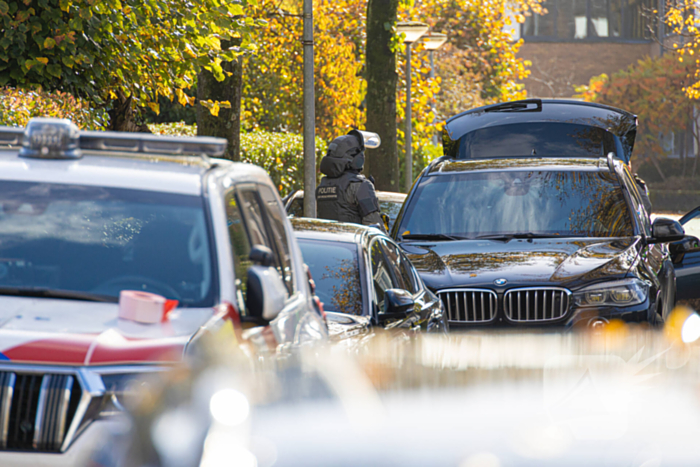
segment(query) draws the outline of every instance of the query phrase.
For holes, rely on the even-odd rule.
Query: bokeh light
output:
[[[210,410],[211,414],[216,421],[227,426],[235,426],[241,424],[248,416],[250,409],[248,400],[245,395],[234,389],[228,388],[217,391],[211,398],[210,403]]]

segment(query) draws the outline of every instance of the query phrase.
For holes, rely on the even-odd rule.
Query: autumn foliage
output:
[[[697,0],[675,0],[666,4],[666,15],[663,19],[674,39],[672,45],[679,55],[679,61],[686,64],[691,79],[686,82],[684,88],[689,97],[695,99],[700,99],[700,57],[695,56],[700,47],[700,17],[697,13],[698,5]]]
[[[431,81],[428,53],[419,45],[414,46],[413,63],[414,150],[419,151],[429,143],[433,133],[447,117],[481,104],[525,97],[525,90],[516,82],[527,75],[526,62],[516,56],[520,42],[512,42],[509,32],[503,29],[511,22],[511,16],[522,21],[531,10],[540,11],[538,0],[479,0],[472,2],[453,0],[418,0],[402,4],[398,19],[428,22],[434,32],[447,33],[450,43],[436,53],[437,78]],[[245,69],[244,100],[244,123],[248,128],[300,132],[302,120],[302,45],[300,39],[302,31],[301,2],[273,0],[260,0],[259,5],[248,8],[255,19],[264,20],[265,24],[253,32],[253,41],[258,44],[258,52],[248,60]],[[366,0],[314,0],[317,134],[327,140],[354,127],[364,128],[364,109],[362,104],[366,87],[363,72],[364,61]],[[402,122],[405,81],[404,48],[397,34],[395,47],[399,59],[397,64],[400,80],[397,98],[400,103],[398,119]],[[433,100],[438,108],[435,115],[430,111]],[[433,125],[434,116],[438,125]]]
[[[94,109],[89,101],[77,98],[67,93],[61,92],[29,91],[13,88],[0,88],[0,125],[24,127],[32,117],[44,117],[67,118],[74,122],[79,128],[87,130],[102,130],[107,124],[107,115],[105,111]]]
[[[247,128],[301,133],[303,117],[303,69],[302,20],[299,9],[300,2],[280,2],[276,0],[261,0],[258,4],[249,8],[249,14],[265,23],[254,31],[252,39],[258,46],[258,52],[248,59],[244,70],[243,123]],[[362,63],[360,45],[364,28],[364,0],[315,0],[314,5],[315,37],[314,41],[315,51],[316,132],[325,140],[363,124],[361,105],[364,93],[364,83],[361,77]]]
[[[661,178],[665,178],[661,163],[667,154],[662,138],[670,132],[691,130],[697,137],[697,132],[692,123],[693,110],[697,102],[689,96],[686,90],[687,80],[695,65],[694,60],[688,57],[679,59],[675,54],[666,54],[661,58],[653,59],[648,57],[610,77],[603,75],[592,78],[589,84],[577,88],[577,96],[586,100],[609,105],[630,111],[638,115],[639,123],[632,162],[634,169],[638,170],[642,164],[650,163],[658,170]]]
[[[241,50],[237,48],[221,48],[222,41],[236,37],[245,39],[247,30],[255,23],[243,13],[247,0],[173,0],[153,1],[131,0],[33,0],[11,1],[0,0],[0,84],[29,89],[57,90],[87,99],[95,105],[105,105],[108,101],[129,99],[129,104],[148,106],[158,113],[158,96],[178,98],[181,103],[194,103],[182,92],[195,84],[197,72],[203,67],[223,79],[221,62],[236,58]]]

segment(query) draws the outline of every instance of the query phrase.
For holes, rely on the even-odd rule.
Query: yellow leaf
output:
[[[36,57],[36,60],[46,65],[48,64],[48,58],[44,57]]]
[[[149,102],[148,105],[148,107],[158,115],[159,113],[159,104],[154,102]]]
[[[214,103],[208,108],[212,116],[218,117],[220,108],[218,103]]]
[[[178,101],[181,105],[186,106],[189,102],[188,96],[183,92],[183,90],[179,88],[175,90],[176,96],[177,94]]]

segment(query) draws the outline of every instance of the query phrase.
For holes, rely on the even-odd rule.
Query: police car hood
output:
[[[213,308],[190,308],[173,310],[165,322],[153,324],[143,324],[118,318],[118,305],[111,303],[99,303],[70,300],[16,297],[0,297],[0,360],[49,364],[84,365],[99,365],[121,363],[172,362],[181,360],[186,344],[203,324],[214,315]]]

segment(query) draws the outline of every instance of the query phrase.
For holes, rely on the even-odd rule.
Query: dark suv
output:
[[[428,286],[442,298],[451,326],[495,324],[520,325],[552,325],[591,324],[616,318],[632,321],[661,321],[672,308],[676,297],[676,278],[666,243],[684,238],[682,227],[675,221],[659,218],[652,225],[638,186],[627,166],[634,140],[636,120],[631,114],[583,103],[533,100],[481,109],[448,122],[443,140],[446,156],[435,161],[417,178],[392,231]]]

